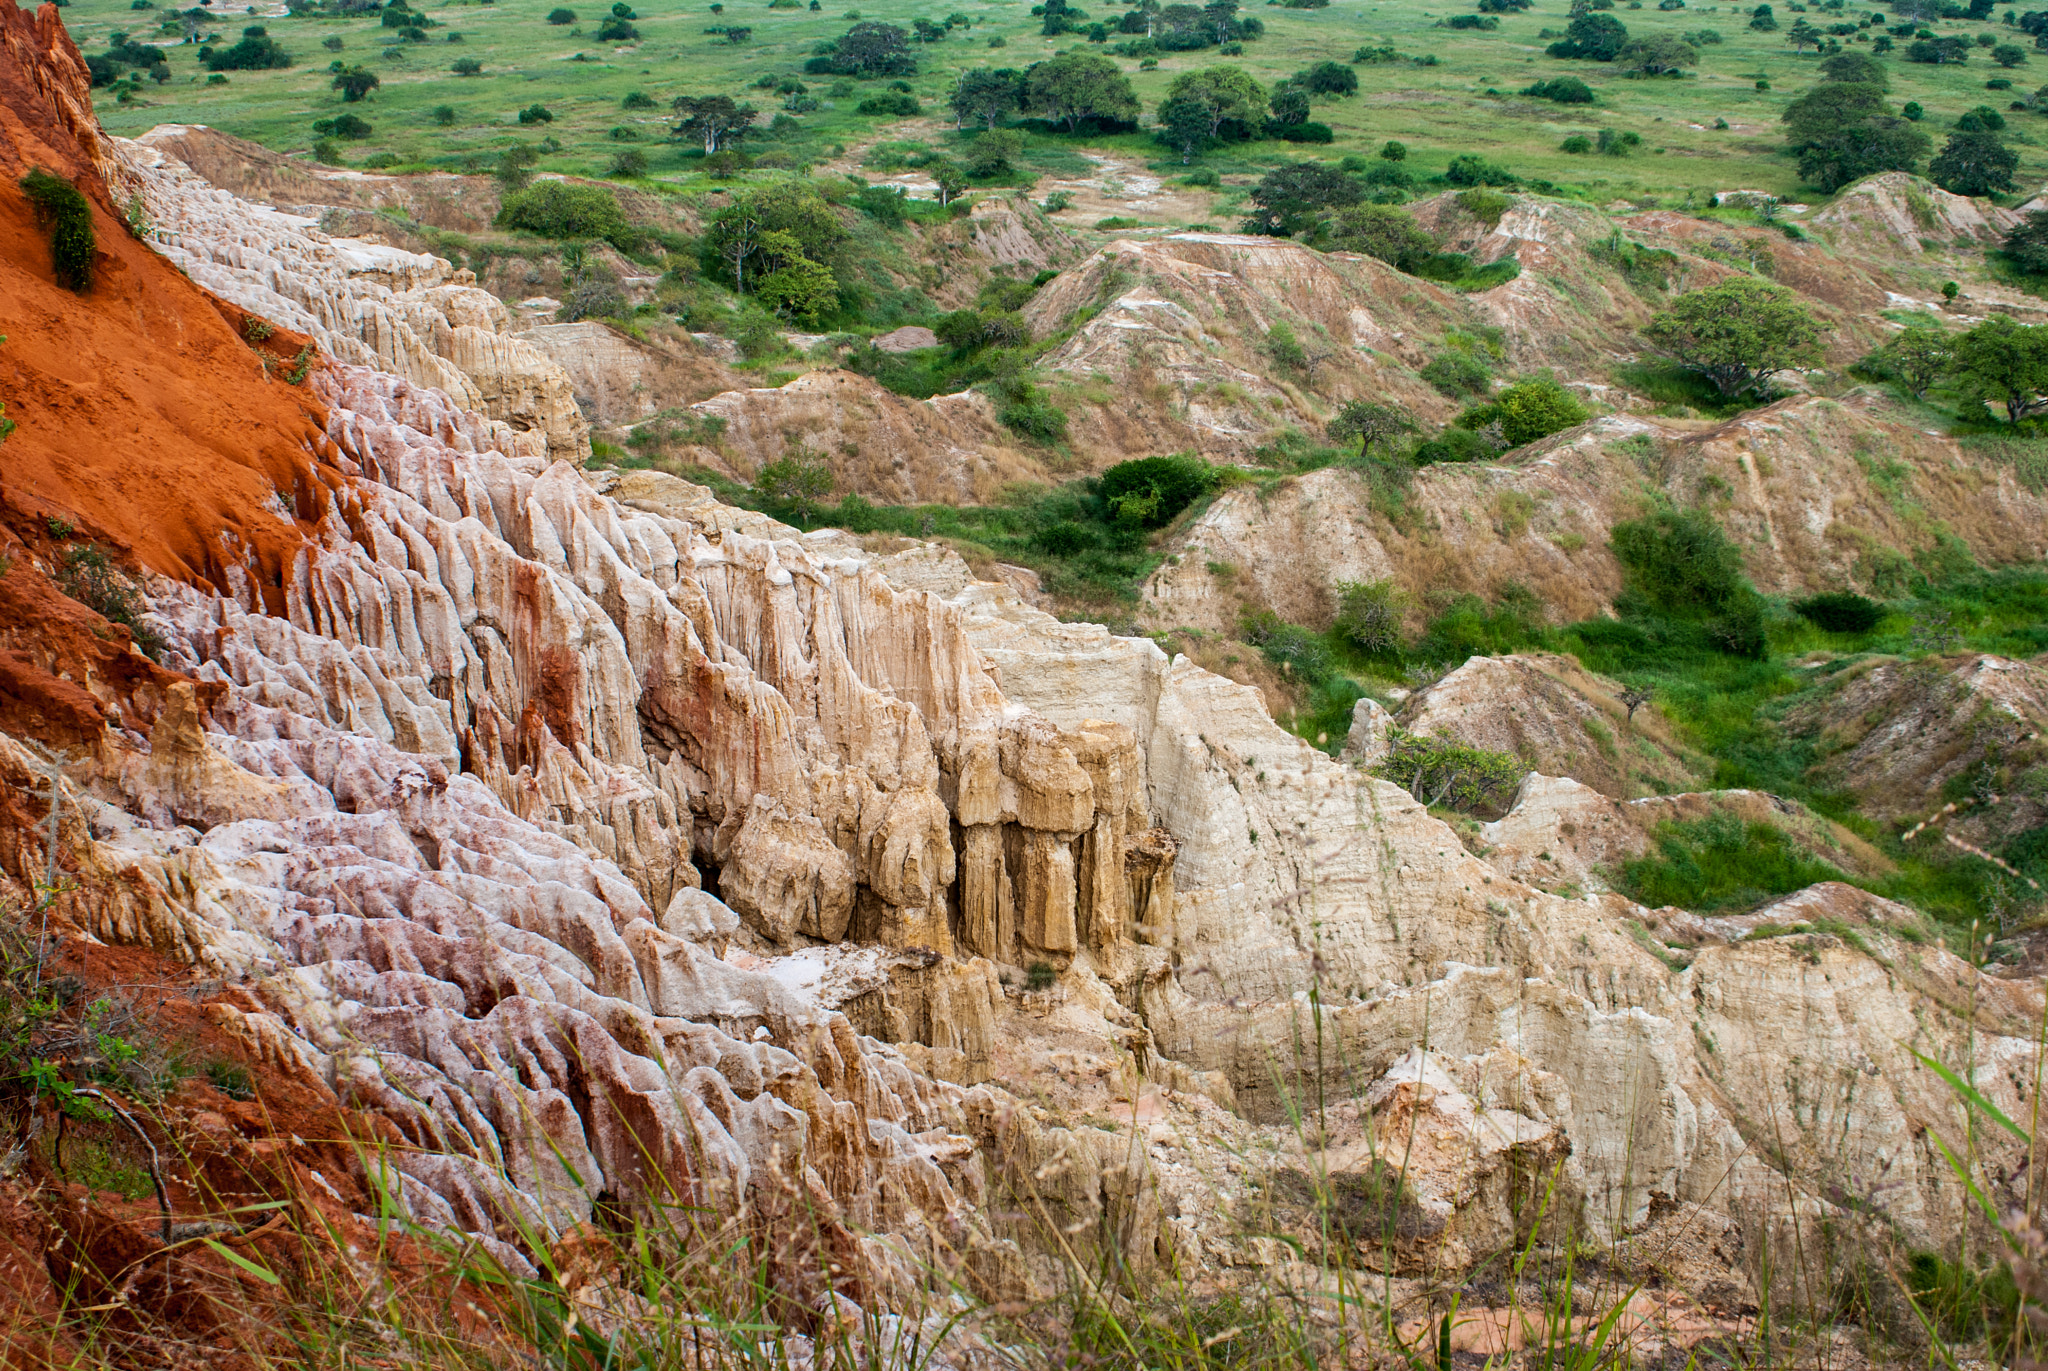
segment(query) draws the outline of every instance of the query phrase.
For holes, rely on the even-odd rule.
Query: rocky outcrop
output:
[[[1955,195],[1918,176],[1902,172],[1887,172],[1867,178],[1844,190],[1809,222],[1838,254],[1883,258],[1923,256],[1929,242],[1953,248],[1997,247],[2022,216],[1986,200]]]
[[[1720,424],[1612,415],[1504,455],[1497,464],[1430,465],[1417,473],[1399,506],[1379,499],[1360,476],[1339,468],[1323,469],[1262,491],[1248,486],[1225,491],[1191,525],[1140,593],[1144,615],[1153,624],[1234,627],[1241,602],[1262,605],[1295,622],[1324,625],[1335,611],[1332,589],[1346,582],[1396,581],[1419,605],[1450,592],[1496,596],[1504,582],[1520,583],[1563,622],[1606,614],[1623,582],[1607,543],[1614,524],[1641,516],[1644,498],[1712,503],[1759,589],[1778,594],[1816,593],[1853,586],[1887,597],[1902,585],[1902,557],[1934,550],[1939,531],[1957,537],[1986,565],[2038,560],[2048,549],[2048,502],[1994,458],[1891,418],[1880,396],[1858,391],[1843,399],[1791,398]]]
[[[1056,332],[1085,310],[1094,313],[1040,365],[1069,379],[1076,392],[1069,413],[1076,445],[1103,464],[1127,456],[1192,449],[1215,458],[1241,457],[1290,426],[1314,432],[1324,427],[1329,405],[1351,398],[1389,398],[1423,419],[1448,419],[1454,406],[1412,374],[1429,359],[1429,342],[1472,317],[1458,297],[1367,257],[1320,253],[1285,240],[1224,234],[1183,233],[1148,239],[1114,241],[1037,292],[1024,313],[1040,337]],[[1272,330],[1284,323],[1303,352],[1298,366],[1275,354]],[[1091,395],[1090,382],[1115,392]]]
[[[514,336],[546,353],[570,378],[579,410],[597,428],[626,428],[661,412],[674,410],[730,389],[739,382],[730,370],[685,334],[651,330],[639,338],[594,319],[530,327]]]
[[[116,193],[140,198],[154,244],[199,284],[268,321],[311,336],[329,357],[386,370],[438,390],[532,438],[547,455],[580,463],[589,455],[588,425],[578,409],[570,376],[543,351],[511,334],[509,315],[497,298],[476,287],[474,275],[440,258],[322,234],[308,218],[250,205],[210,186],[156,145],[116,140]]]
[[[1545,652],[1498,657],[1474,657],[1401,703],[1395,723],[1413,733],[1442,737],[1514,756],[1535,772],[1571,777],[1619,800],[1691,787],[1700,771],[1651,702],[1629,710],[1621,684],[1586,671],[1574,659]]]

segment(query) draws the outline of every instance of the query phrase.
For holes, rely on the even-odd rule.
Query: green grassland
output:
[[[886,138],[941,139],[951,134],[944,101],[958,71],[977,66],[1023,67],[1066,49],[1102,51],[1075,33],[1044,37],[1026,2],[859,0],[859,9],[771,9],[766,0],[734,0],[715,16],[707,3],[651,0],[637,6],[638,44],[604,45],[593,37],[608,5],[572,0],[577,26],[549,26],[552,0],[422,0],[432,42],[396,45],[374,17],[277,16],[224,12],[213,29],[232,42],[245,24],[262,23],[297,59],[289,70],[229,73],[226,84],[208,84],[193,47],[154,31],[170,6],[136,12],[127,0],[73,0],[63,14],[84,51],[100,52],[114,30],[168,46],[174,78],[122,104],[103,98],[100,118],[111,132],[133,135],[162,122],[203,123],[286,152],[311,148],[314,122],[348,110],[372,121],[374,136],[345,146],[351,164],[382,151],[406,167],[473,168],[511,144],[553,140],[538,169],[600,177],[621,145],[612,130],[631,130],[656,182],[699,183],[695,151],[666,139],[667,101],[680,94],[746,96],[771,119],[781,100],[753,85],[761,76],[798,75],[815,44],[846,31],[850,15],[902,24],[964,13],[973,24],[916,50],[921,70],[910,82],[928,114],[919,122],[857,115],[855,105],[885,82],[855,82],[853,96],[828,97],[834,77],[802,77],[827,106],[748,141],[750,152],[782,151],[796,167]],[[1725,41],[1701,48],[1701,71],[1681,78],[1631,79],[1609,64],[1547,58],[1539,30],[1565,28],[1568,0],[1543,0],[1487,33],[1437,27],[1464,6],[1337,3],[1319,11],[1253,6],[1267,33],[1234,58],[1210,50],[1160,54],[1156,71],[1120,58],[1150,115],[1176,73],[1230,61],[1269,84],[1320,60],[1346,60],[1360,45],[1386,43],[1439,64],[1360,65],[1357,96],[1318,102],[1312,117],[1333,127],[1337,141],[1326,149],[1269,141],[1223,149],[1206,159],[1226,172],[1303,157],[1371,153],[1388,137],[1410,144],[1410,168],[1427,177],[1464,152],[1596,201],[1652,198],[1674,205],[1724,189],[1753,188],[1811,202],[1779,148],[1783,106],[1814,79],[1814,54],[1795,55],[1781,33],[1750,32],[1746,7],[1615,8],[1633,37],[1716,29]],[[1990,22],[1938,21],[1928,26],[1943,36],[1988,34],[2029,47],[2029,64],[2004,71],[1978,46],[1963,66],[1932,66],[1888,57],[1894,101],[1919,101],[1936,146],[1961,112],[1983,103],[1999,109],[2048,80],[2048,53],[2037,52],[1998,12]],[[2037,185],[2048,173],[2043,115],[2012,110],[2004,137],[2022,156],[2019,184]],[[1638,131],[1643,144],[1626,158],[1563,154],[1562,139],[1604,127]],[[1560,106],[1514,94],[1536,80],[1571,73],[1596,89],[1596,106]],[[344,106],[327,69],[336,58],[375,70],[384,85],[360,105]],[[1079,141],[1174,172],[1179,163],[1145,133]],[[752,41],[735,47],[703,29],[732,23],[753,28]],[[556,116],[544,127],[518,125],[516,112],[538,102]],[[1066,138],[1034,133],[1040,170]],[[657,99],[656,110],[623,111],[622,97],[637,90]],[[449,67],[463,56],[483,63],[482,75],[458,78]],[[1091,3],[1088,17],[1114,21],[1123,7]],[[437,126],[430,111],[445,103],[457,112],[452,126]],[[1824,27],[1845,17],[1815,8],[1808,18]],[[1797,17],[1793,4],[1777,5],[1783,29]],[[1984,88],[1996,76],[2013,81],[2011,92]]]

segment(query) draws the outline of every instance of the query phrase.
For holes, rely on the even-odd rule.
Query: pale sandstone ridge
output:
[[[1216,1266],[1259,1258],[1232,1206],[1244,1188],[1225,1160],[1284,1150],[1290,1104],[1325,1092],[1379,1109],[1340,1111],[1318,1147],[1358,1183],[1386,1115],[1485,1127],[1470,1146],[1434,1139],[1414,1159],[1424,1221],[1396,1264],[1444,1275],[1520,1230],[1509,1185],[1519,1166],[1557,1166],[1557,1211],[1604,1237],[1640,1230],[1670,1201],[1729,1215],[1732,1265],[1813,1250],[1843,1177],[1886,1175],[1885,1212],[1916,1243],[1957,1232],[1973,1208],[1925,1137],[1964,1146],[1952,1099],[1912,1052],[1954,1064],[2004,1109],[2020,1112],[2042,993],[1905,939],[1910,913],[1842,886],[1819,886],[1772,907],[1781,936],[1702,944],[1686,959],[1647,939],[1644,912],[1615,897],[1563,898],[1502,874],[1407,795],[1277,729],[1255,692],[1095,625],[1062,624],[934,550],[871,556],[843,534],[802,535],[654,472],[599,482],[440,391],[393,373],[336,363],[314,378],[345,487],[285,576],[277,613],[257,585],[149,587],[167,661],[203,684],[170,703],[152,736],[112,731],[72,768],[60,844],[100,899],[65,898],[52,913],[75,932],[152,947],[252,987],[240,1029],[404,1132],[402,1201],[421,1220],[490,1240],[511,1214],[555,1232],[587,1215],[601,1188],[627,1202],[680,1197],[741,1232],[799,1234],[773,1279],[814,1309],[833,1265],[842,1294],[888,1304],[930,1263],[998,1298],[1052,1287],[1051,1261],[1011,1188],[1032,1176],[1047,1219],[1075,1242],[1113,1241],[1141,1277],[1169,1259]],[[240,214],[272,234],[296,229],[219,199],[187,257],[232,257]],[[1009,1087],[1130,1122],[1068,1129]],[[270,255],[274,309],[319,291]],[[27,789],[32,759],[0,739],[0,774]],[[1979,1134],[1989,1167],[2016,1175],[2017,1148]],[[1318,1081],[1310,1039],[1342,1065]]]
[[[152,242],[199,284],[251,312],[316,339],[326,355],[357,365],[374,366],[447,393],[457,401],[532,437],[547,455],[580,463],[589,456],[588,424],[577,408],[572,378],[545,352],[513,334],[509,312],[496,297],[476,286],[474,275],[440,258],[323,234],[309,218],[247,204],[209,185],[157,144],[110,139],[116,150],[113,184],[117,199],[139,196],[147,216]]]
[[[1809,222],[1839,254],[1918,257],[1925,254],[1924,242],[1942,243],[1952,247],[1997,247],[2021,218],[2020,212],[2004,209],[1989,200],[1953,195],[1921,177],[1902,172],[1888,172],[1866,178],[1845,190]]]
[[[2024,486],[2009,466],[1889,417],[1880,398],[1859,391],[1842,400],[1797,396],[1718,424],[1614,414],[1506,454],[1495,464],[1430,465],[1416,474],[1398,522],[1376,506],[1362,477],[1329,467],[1261,492],[1248,486],[1225,491],[1196,519],[1141,591],[1144,617],[1153,623],[1229,629],[1237,622],[1240,601],[1267,606],[1294,623],[1326,624],[1336,610],[1332,587],[1392,578],[1421,605],[1433,594],[1463,591],[1491,598],[1505,582],[1520,582],[1564,622],[1605,615],[1623,585],[1608,543],[1614,524],[1636,518],[1659,496],[1684,506],[1712,497],[1754,583],[1768,593],[1799,594],[1856,588],[1889,595],[1906,557],[1934,550],[1936,527],[1960,539],[1987,566],[2037,560],[2048,551],[2048,498]]]

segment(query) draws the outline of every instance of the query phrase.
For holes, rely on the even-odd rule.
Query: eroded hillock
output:
[[[2048,499],[2025,486],[2008,465],[1888,417],[1881,397],[1860,392],[1840,400],[1798,396],[1718,424],[1611,415],[1488,464],[1441,464],[1422,468],[1403,492],[1389,496],[1343,466],[1226,491],[1187,530],[1141,593],[1144,612],[1154,624],[1234,627],[1242,604],[1262,605],[1297,623],[1328,623],[1338,585],[1393,579],[1420,604],[1432,591],[1491,595],[1502,582],[1517,582],[1531,590],[1561,623],[1606,614],[1623,582],[1608,545],[1611,529],[1660,499],[1713,508],[1743,552],[1747,572],[1760,589],[1789,596],[1859,586],[1887,594],[1948,536],[1990,566],[2033,560],[2048,552]]]

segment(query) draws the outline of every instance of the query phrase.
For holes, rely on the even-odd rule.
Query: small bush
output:
[[[1099,477],[1098,493],[1115,521],[1147,528],[1161,528],[1202,495],[1215,488],[1221,473],[1194,456],[1174,455],[1136,459],[1112,466]]]
[[[83,294],[91,289],[96,243],[89,201],[72,183],[42,168],[33,168],[18,183],[36,209],[37,220],[49,225],[54,276],[59,284]]]
[[[856,113],[869,116],[915,117],[922,112],[921,105],[913,95],[894,92],[865,97],[857,106]]]
[[[1594,92],[1583,80],[1572,76],[1563,76],[1547,80],[1539,81],[1524,90],[1522,94],[1529,97],[1543,99],[1562,104],[1592,104],[1595,99]]]
[[[1388,756],[1373,769],[1375,774],[1404,786],[1419,803],[1464,811],[1504,809],[1528,768],[1514,755],[1468,746],[1452,740],[1412,734],[1396,729],[1390,735]]]
[[[551,111],[542,105],[536,103],[518,111],[517,122],[522,125],[534,125],[551,123],[554,117]]]
[[[1475,155],[1463,154],[1452,159],[1445,172],[1445,180],[1454,186],[1507,186],[1515,184],[1516,179],[1512,173]]]
[[[1402,642],[1402,625],[1408,597],[1393,580],[1384,579],[1370,583],[1347,583],[1339,587],[1339,612],[1335,622],[1336,631],[1357,650],[1368,654],[1388,653],[1398,650]]]
[[[1434,357],[1418,373],[1422,379],[1443,395],[1454,398],[1486,394],[1490,388],[1493,371],[1483,359],[1469,352],[1448,349]]]
[[[1847,592],[1833,592],[1810,597],[1794,602],[1791,607],[1793,611],[1825,631],[1840,633],[1865,633],[1875,628],[1885,615],[1884,605],[1863,596]]]

